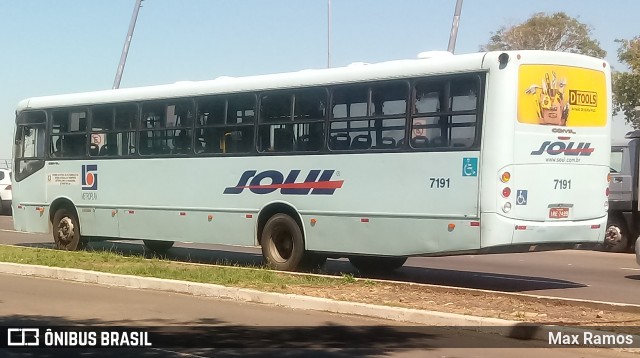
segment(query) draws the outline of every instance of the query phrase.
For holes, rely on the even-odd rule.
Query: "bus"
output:
[[[244,77],[221,77],[210,80],[32,98],[21,101],[17,106],[13,170],[13,214],[15,231],[53,234],[56,248],[74,251],[92,240],[117,239],[141,240],[153,251],[169,250],[175,241],[260,247],[267,265],[281,271],[321,266],[327,258],[347,257],[360,271],[398,269],[408,257],[500,253],[573,248],[577,244],[602,244],[607,220],[610,148],[611,98],[610,66],[603,60],[575,54],[540,51],[515,51],[448,55],[440,54],[372,64],[358,63],[343,67]]]

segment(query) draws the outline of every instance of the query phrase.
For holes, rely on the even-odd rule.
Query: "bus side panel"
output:
[[[329,216],[303,215],[303,222],[308,223],[312,217],[318,220],[314,225],[306,225],[307,249],[314,251],[376,255],[395,255],[399,256],[437,253],[444,251],[457,251],[478,249],[480,232],[479,227],[470,225],[470,221],[464,220],[450,220],[415,218],[399,218],[379,217],[363,218],[359,216]],[[449,230],[449,223],[456,225],[453,229]]]
[[[187,229],[193,227],[197,218],[193,215],[181,215],[179,210],[151,210],[125,208],[119,212],[119,221],[120,235],[125,238],[140,239],[153,239],[171,241],[190,241],[187,237]]]
[[[123,212],[113,208],[96,208],[94,213],[95,221],[95,228],[97,236],[113,237],[120,237],[119,226],[119,216]]]
[[[131,239],[144,239],[222,244],[249,246],[255,245],[255,215],[237,212],[195,211],[180,210],[179,208],[160,210],[130,209],[118,210],[120,233],[120,237]]]

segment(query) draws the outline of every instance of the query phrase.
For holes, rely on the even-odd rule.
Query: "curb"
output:
[[[0,262],[0,273],[27,276],[65,280],[77,282],[129,288],[153,290],[227,299],[255,303],[267,304],[296,309],[321,311],[342,314],[357,315],[423,325],[456,327],[483,333],[498,334],[502,336],[526,340],[536,340],[548,342],[550,334],[560,332],[564,334],[583,335],[587,332],[601,334],[616,334],[616,333],[572,327],[533,324],[527,322],[472,316],[414,309],[383,306],[363,303],[348,302],[293,294],[266,292],[250,289],[230,287],[219,285],[146,277],[115,274],[68,268],[60,268],[37,265],[29,265]],[[624,351],[640,353],[640,348],[623,348]],[[633,335],[633,342],[640,343],[640,336]]]

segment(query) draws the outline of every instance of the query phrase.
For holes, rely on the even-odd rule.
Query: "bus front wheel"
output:
[[[407,257],[386,257],[364,256],[350,256],[349,260],[353,266],[354,266],[360,271],[364,273],[380,273],[389,272],[398,269],[403,266],[407,259]]]
[[[81,249],[86,245],[86,241],[81,238],[79,222],[77,216],[73,211],[63,207],[55,212],[52,225],[53,227],[53,233],[55,248],[60,250],[73,251]]]
[[[266,223],[262,233],[261,240],[262,253],[268,266],[277,270],[288,271],[293,271],[297,269],[301,263],[305,253],[304,246],[304,241],[301,229],[296,221],[288,215],[280,213],[273,216]]]

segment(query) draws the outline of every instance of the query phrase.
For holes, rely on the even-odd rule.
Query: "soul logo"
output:
[[[342,187],[343,180],[331,180],[336,170],[310,170],[303,182],[296,182],[302,170],[291,170],[286,176],[282,173],[276,170],[267,170],[259,173],[255,170],[247,170],[241,176],[236,186],[225,188],[223,194],[241,194],[245,188],[256,194],[267,194],[279,190],[282,195],[330,195],[334,194],[335,190]],[[270,181],[264,185],[263,181]]]

